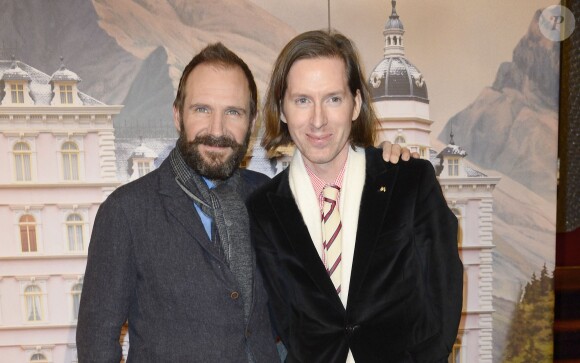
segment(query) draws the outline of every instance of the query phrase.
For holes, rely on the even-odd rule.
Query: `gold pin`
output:
[[[386,187],[382,186],[379,188],[380,193],[381,192],[386,192]]]

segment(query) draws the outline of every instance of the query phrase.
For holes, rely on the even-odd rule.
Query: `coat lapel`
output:
[[[304,270],[307,271],[313,282],[322,293],[329,297],[330,302],[337,308],[344,311],[344,308],[328,274],[315,248],[308,230],[292,194],[288,180],[288,174],[286,170],[282,178],[276,193],[269,193],[268,197],[271,207],[279,222],[283,227],[285,235],[291,246],[295,254],[296,258],[301,264]]]
[[[200,246],[206,250],[209,254],[222,263],[224,262],[221,256],[211,247],[209,238],[200,219],[196,213],[193,203],[181,189],[175,180],[168,159],[159,168],[163,168],[160,179],[160,192],[164,206],[167,213],[174,217],[177,221]]]
[[[369,261],[373,255],[381,228],[385,222],[385,218],[389,205],[398,170],[397,166],[390,163],[385,163],[382,159],[382,155],[371,152],[367,148],[366,157],[366,178],[361,200],[355,249],[353,259],[348,300],[347,307],[351,305],[351,299],[355,300],[367,272]]]

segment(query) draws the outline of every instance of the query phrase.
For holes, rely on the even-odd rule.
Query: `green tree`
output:
[[[532,362],[536,363],[551,362],[553,346],[552,333],[554,296],[553,289],[553,280],[544,264],[539,277],[533,272],[523,291],[523,296],[516,304],[507,338],[507,343],[504,355],[504,363],[525,363]]]

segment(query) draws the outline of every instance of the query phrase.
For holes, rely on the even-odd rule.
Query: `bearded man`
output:
[[[119,342],[121,326],[127,321],[130,341],[127,362],[274,362],[279,360],[267,309],[267,300],[261,277],[256,271],[255,260],[251,246],[245,198],[268,178],[260,173],[237,169],[247,149],[251,127],[257,115],[257,93],[255,81],[249,68],[240,58],[218,42],[207,47],[194,57],[184,70],[174,103],[174,124],[180,134],[176,146],[160,167],[143,177],[119,188],[101,205],[96,217],[91,238],[79,314],[77,333],[77,349],[79,362],[120,362],[123,351]]]

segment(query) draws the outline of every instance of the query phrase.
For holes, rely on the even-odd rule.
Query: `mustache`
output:
[[[230,147],[234,149],[243,146],[238,143],[232,138],[225,136],[201,135],[203,136],[198,136],[193,140],[188,143],[191,145],[204,145],[218,147]]]

